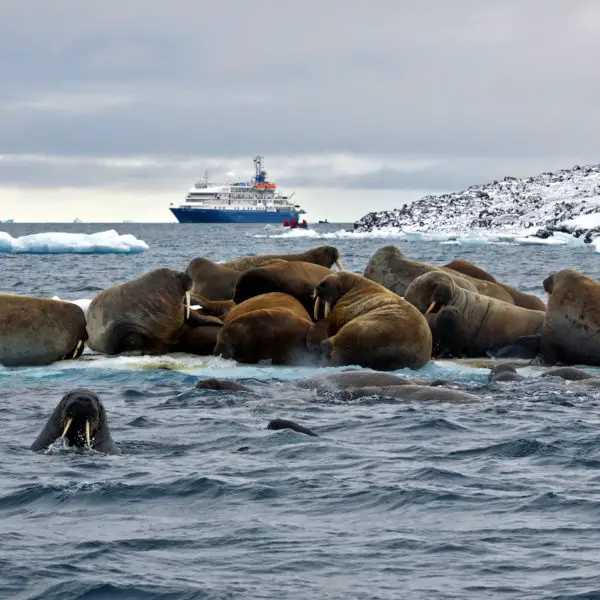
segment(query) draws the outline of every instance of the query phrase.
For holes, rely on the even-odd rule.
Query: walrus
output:
[[[506,382],[519,381],[525,378],[517,372],[514,366],[506,364],[499,364],[492,367],[488,376],[488,383],[501,382]]]
[[[402,400],[411,401],[438,402],[480,402],[480,398],[472,394],[458,390],[421,385],[393,385],[389,386],[367,386],[346,388],[342,394],[343,398],[347,400],[352,400],[368,396],[373,396],[390,397]]]
[[[225,324],[218,334],[214,354],[243,363],[255,364],[263,360],[271,360],[273,365],[315,363],[314,358],[306,346],[306,338],[312,322],[309,318],[301,318],[288,309],[271,308],[255,310],[248,312],[237,317]]]
[[[573,367],[559,367],[557,368],[551,369],[541,374],[541,377],[551,377],[553,376],[572,381],[578,381],[598,378],[598,375],[595,375],[581,369]]]
[[[135,279],[107,288],[94,297],[89,306],[87,316],[88,346],[102,354],[112,355],[124,353],[161,354],[169,352],[181,339],[186,319],[191,316],[189,291],[193,283],[189,274],[161,267]]]
[[[286,293],[272,292],[270,293],[264,293],[250,298],[236,305],[229,310],[222,321],[226,324],[243,315],[257,310],[268,309],[276,309],[288,311],[300,318],[310,321],[311,317],[300,301]]]
[[[203,389],[219,391],[237,391],[255,393],[250,388],[238,382],[230,380],[211,377],[212,378],[207,378],[201,379],[197,382],[195,387],[199,389]]]
[[[384,371],[406,368],[419,369],[426,365],[431,358],[432,346],[431,330],[424,316],[411,304],[382,286],[359,275],[347,271],[328,275],[314,289],[315,296],[314,317],[318,319],[321,303],[324,307],[324,318],[312,326],[307,341],[308,347],[313,350],[319,350],[326,363],[332,366],[356,365]]]
[[[80,306],[70,302],[36,297],[7,294],[0,294],[0,364],[8,367],[25,366],[40,366],[64,359],[78,358],[83,351],[87,337],[85,313]]]
[[[435,327],[440,346],[448,350],[455,356],[481,357],[486,355],[489,350],[503,346],[522,336],[535,334],[540,330],[544,321],[544,312],[527,309],[467,290],[457,285],[453,277],[442,271],[433,271],[417,277],[407,288],[405,298],[421,312],[427,314],[436,314]]]
[[[370,371],[359,369],[353,369],[331,373],[319,374],[309,377],[301,378],[295,381],[294,385],[304,389],[314,389],[322,391],[332,391],[341,390],[352,387],[380,386],[409,385],[415,383],[413,380],[386,372]]]
[[[362,275],[368,279],[376,282],[399,295],[404,296],[407,288],[412,281],[421,275],[433,271],[443,272],[455,278],[456,284],[466,289],[513,304],[514,300],[510,294],[499,285],[495,283],[470,277],[447,268],[422,261],[408,259],[401,250],[391,245],[380,248],[370,259]]]
[[[327,268],[331,268],[335,264],[340,271],[343,270],[339,250],[332,246],[321,246],[296,254],[280,254],[254,255],[223,263],[222,266],[239,271],[245,271],[251,268],[259,267],[274,259],[284,260],[290,262],[298,261],[317,264]]]
[[[543,286],[549,297],[542,333],[540,357],[547,364],[555,364],[559,362],[565,365],[580,364],[600,366],[600,284],[591,278],[573,269],[563,269],[548,276],[543,282]]]
[[[199,257],[191,260],[187,267],[187,272],[193,280],[193,284],[191,290],[192,294],[198,295],[209,300],[230,300],[233,296],[236,284],[242,272],[214,262],[208,259]]]
[[[269,422],[266,428],[270,430],[275,430],[290,429],[296,432],[305,434],[311,436],[317,437],[317,434],[310,429],[299,424],[293,421],[277,418],[279,419],[274,419]]]
[[[292,262],[282,262],[249,269],[242,274],[237,283],[233,297],[234,302],[240,303],[254,296],[270,292],[280,292],[291,295],[302,303],[308,312],[312,313],[314,301],[312,296],[314,288],[323,278],[332,273],[331,269],[317,264],[298,261]]]
[[[460,259],[456,259],[443,266],[443,267],[468,276],[472,278],[488,281],[499,285],[511,295],[516,306],[537,310],[545,311],[546,305],[541,299],[534,295],[525,293],[513,287],[498,281],[490,274],[476,265],[465,260]]]
[[[535,333],[537,334],[522,336],[506,345],[496,350],[488,351],[488,355],[497,358],[510,358],[535,359],[539,354],[541,346],[541,333]]]
[[[76,388],[64,395],[54,410],[40,434],[31,446],[32,450],[39,451],[48,447],[60,438],[66,440],[68,446],[91,449],[106,454],[120,454],[120,450],[112,439],[108,425],[106,412],[100,399],[96,393],[84,388]]]

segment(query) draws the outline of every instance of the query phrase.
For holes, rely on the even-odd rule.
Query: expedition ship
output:
[[[263,168],[262,157],[257,155],[254,159],[255,177],[248,182],[222,183],[210,183],[207,176],[192,187],[183,202],[179,204],[171,203],[170,210],[180,223],[268,223],[299,222],[299,215],[306,213],[300,206],[291,202],[294,193],[288,196],[284,195],[277,189],[275,184],[267,181],[267,173]]]

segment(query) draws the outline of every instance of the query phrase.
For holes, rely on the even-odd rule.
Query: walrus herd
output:
[[[527,358],[541,365],[574,364],[600,366],[600,283],[570,268],[551,273],[542,283],[549,303],[502,283],[480,267],[459,258],[443,266],[409,258],[396,246],[381,247],[369,260],[362,275],[343,270],[339,251],[334,246],[321,246],[299,254],[251,256],[220,264],[196,257],[181,271],[159,268],[101,291],[91,302],[86,313],[75,303],[16,295],[0,294],[0,363],[5,366],[46,365],[59,360],[80,358],[85,346],[105,355],[187,353],[202,355],[218,355],[245,363],[270,361],[274,364],[324,366],[355,365],[385,372],[405,368],[419,370],[435,357],[482,357]]]
[[[442,266],[410,258],[392,245],[378,249],[368,262],[362,275],[344,270],[338,249],[324,245],[299,254],[255,255],[220,264],[201,257],[193,259],[182,272],[162,267],[103,290],[93,298],[86,312],[71,302],[0,293],[0,364],[8,367],[46,365],[63,359],[79,360],[85,347],[105,355],[160,355],[175,352],[220,356],[253,365],[265,360],[277,365],[352,366],[370,369],[380,376],[386,371],[422,369],[433,358],[526,358],[532,364],[558,366],[579,365],[600,366],[600,283],[571,268],[552,273],[541,282],[548,297],[547,305],[539,298],[506,285],[478,266],[458,258]],[[33,447],[38,449],[61,437],[72,445],[87,444],[109,453],[118,452],[109,435],[104,410],[92,391],[78,391],[75,399],[65,396]],[[379,393],[392,397],[407,395],[426,400],[471,401],[471,395],[430,382],[413,381],[390,375],[393,379],[363,380],[360,385],[346,385],[342,391],[346,400]],[[491,370],[489,382],[518,380],[520,376],[509,367]],[[270,428],[291,428],[284,419]]]

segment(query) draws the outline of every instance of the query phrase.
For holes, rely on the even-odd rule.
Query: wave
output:
[[[21,254],[111,254],[134,254],[144,252],[150,248],[146,241],[140,240],[130,234],[121,235],[113,229],[90,234],[59,232],[49,232],[27,235],[14,238],[6,232],[0,232],[0,253]]]

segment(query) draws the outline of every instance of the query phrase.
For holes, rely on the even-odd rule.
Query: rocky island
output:
[[[588,243],[600,235],[600,164],[595,165],[579,166],[522,178],[509,177],[482,185],[473,185],[463,191],[436,195],[429,195],[395,210],[368,213],[353,225],[356,232],[369,232],[381,229],[396,228],[405,232],[435,233],[468,232],[503,232],[547,238],[553,236],[555,232],[568,233]]]

